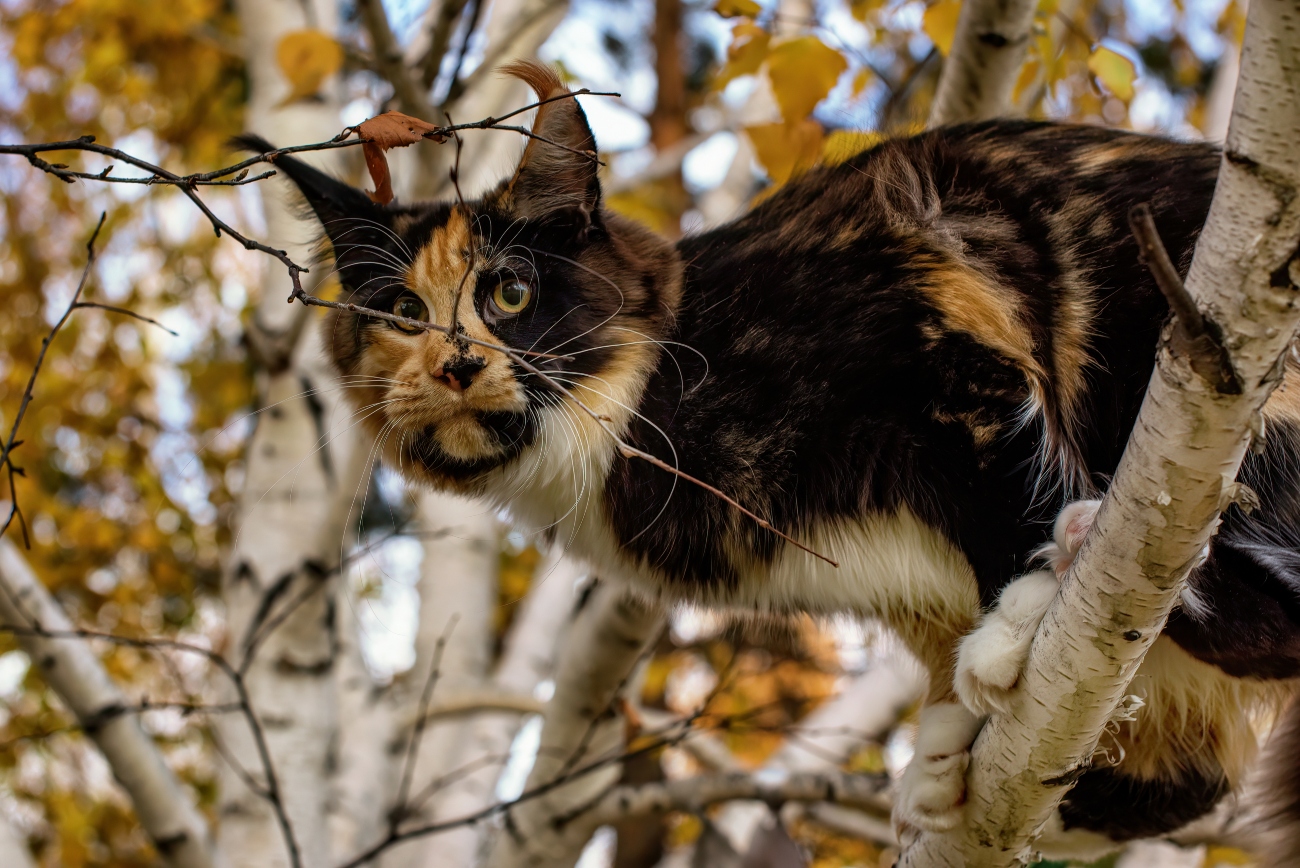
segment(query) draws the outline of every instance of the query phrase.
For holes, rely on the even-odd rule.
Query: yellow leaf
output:
[[[928,7],[924,14],[922,25],[924,31],[943,55],[947,56],[951,50],[962,4],[960,0],[938,0],[940,1]]]
[[[752,18],[757,17],[762,11],[762,7],[754,0],[718,0],[714,7],[714,11],[724,18],[745,17]]]
[[[728,50],[728,60],[718,75],[715,85],[719,91],[735,78],[756,73],[767,57],[771,36],[766,30],[750,21],[742,21],[733,28],[733,41]]]
[[[809,35],[782,42],[773,48],[768,59],[768,73],[774,94],[786,122],[789,126],[807,118],[818,104],[832,89],[848,65],[844,57],[815,36]]]
[[[757,157],[776,187],[783,184],[796,174],[815,165],[820,155],[823,136],[822,127],[815,121],[805,118],[794,122],[763,125],[746,128],[746,132],[754,146]]]
[[[1026,89],[1036,85],[1039,79],[1039,75],[1042,70],[1042,63],[1036,59],[1030,59],[1022,66],[1013,89],[1012,98],[1013,103],[1020,104]]]
[[[1248,854],[1240,849],[1218,845],[1210,845],[1207,849],[1204,860],[1205,866],[1221,866],[1226,865],[1239,866],[1255,865],[1255,860]]]
[[[1087,67],[1110,93],[1127,103],[1134,97],[1134,81],[1136,77],[1136,69],[1131,60],[1110,49],[1100,46],[1092,52],[1087,61]]]
[[[884,6],[884,0],[851,0],[850,5],[850,11],[854,18],[865,23],[871,12]]]
[[[872,77],[872,71],[868,68],[863,66],[855,75],[853,79],[852,90],[852,94],[855,99],[861,96]]]
[[[842,130],[836,130],[826,137],[821,149],[822,163],[829,165],[835,165],[844,162],[883,141],[885,136],[877,132]]]
[[[291,85],[291,92],[282,100],[281,105],[313,96],[317,93],[324,81],[340,69],[344,58],[343,49],[334,39],[319,30],[306,29],[291,32],[282,37],[276,48],[276,61],[282,73]]]

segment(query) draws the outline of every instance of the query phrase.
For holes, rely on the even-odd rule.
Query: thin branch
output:
[[[128,714],[141,714],[152,711],[165,710],[179,710],[187,717],[193,714],[221,714],[242,712],[242,707],[237,703],[223,703],[207,704],[186,700],[156,701],[146,699],[131,705],[115,705],[102,709],[94,716],[70,725],[34,733],[25,734],[0,742],[0,752],[24,741],[42,740],[59,735],[78,733],[90,734],[109,721]]]
[[[430,32],[428,48],[421,61],[421,84],[428,90],[435,84],[450,45],[456,23],[470,0],[444,0],[437,5]],[[454,75],[451,80],[455,81],[458,76]]]
[[[22,521],[14,477],[22,472],[12,464],[12,451],[18,443],[18,432],[33,397],[35,384],[42,368],[49,348],[54,339],[73,313],[88,281],[95,259],[95,243],[106,220],[106,212],[102,212],[98,222],[86,244],[87,258],[81,277],[70,301],[63,313],[44,339],[25,388],[8,437],[0,451],[0,468],[7,465],[11,504],[9,513],[0,529],[0,538],[4,535],[16,516]],[[26,537],[24,522],[24,538]]]
[[[1128,216],[1131,230],[1137,241],[1141,259],[1147,266],[1174,314],[1176,350],[1187,358],[1193,369],[1222,394],[1241,394],[1242,386],[1229,354],[1219,338],[1220,330],[1212,321],[1207,320],[1184,285],[1163,244],[1149,206],[1142,202],[1131,209]]]
[[[143,315],[129,309],[97,302],[78,302],[73,305],[73,309],[92,308],[128,316],[143,322],[153,325],[174,336],[179,337],[178,333],[154,319]]]
[[[307,294],[299,288],[289,297],[288,302],[298,301],[305,305],[335,309],[399,324],[409,328],[437,331],[450,336],[453,332],[449,326],[431,322],[413,319],[346,302],[334,302]],[[564,361],[574,361],[572,356],[557,355],[528,350],[514,350],[505,346],[461,335],[457,338],[470,344],[497,351],[506,355],[519,354],[540,358]]]
[[[427,711],[435,688],[441,673],[441,664],[447,642],[458,620],[458,615],[453,615],[436,643],[432,656],[430,671],[427,677],[419,699],[416,721],[406,747],[402,773],[394,806],[389,818],[390,833],[395,831],[407,814],[408,808],[407,802],[423,735],[428,718]]]
[[[547,704],[528,694],[503,692],[494,690],[475,690],[456,694],[433,703],[425,710],[424,718],[426,722],[487,712],[505,712],[517,714],[542,714]],[[402,730],[413,727],[419,719],[413,717],[401,726]]]
[[[460,277],[453,299],[449,332],[457,342],[460,338],[459,311],[465,285],[476,266],[476,245],[472,243],[469,246],[469,255],[465,268]],[[456,197],[457,207],[462,211],[468,225],[473,225],[473,216],[464,198],[460,185],[460,163],[463,146],[463,140],[458,133],[453,134],[455,146],[455,157],[449,175]],[[448,124],[451,124],[451,116],[447,115]]]
[[[428,97],[428,89],[406,64],[404,54],[393,33],[382,0],[356,0],[362,23],[370,39],[376,71],[393,87],[393,92],[402,111],[416,117],[432,117],[435,110]]]

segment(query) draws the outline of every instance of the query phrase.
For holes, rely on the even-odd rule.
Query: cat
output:
[[[1168,307],[1139,259],[1125,219],[1131,205],[1149,203],[1172,258],[1185,274],[1213,192],[1220,158],[1216,148],[1082,125],[1002,120],[939,129],[883,142],[841,163],[811,169],[726,226],[671,242],[604,207],[591,129],[576,99],[542,105],[515,172],[472,201],[378,205],[365,193],[285,155],[275,158],[325,229],[347,301],[401,316],[447,324],[459,298],[456,336],[336,310],[325,322],[328,350],[359,404],[383,408],[366,417],[386,459],[414,482],[495,499],[526,526],[545,529],[600,572],[658,599],[765,611],[848,612],[884,619],[929,669],[915,760],[901,781],[894,814],[901,830],[947,830],[961,820],[967,752],[984,715],[996,710],[1016,681],[1034,630],[1090,523],[1097,496],[1115,470],[1141,402]],[[1250,714],[1281,707],[1300,666],[1300,376],[1290,370],[1264,411],[1268,435],[1240,472],[1262,501],[1250,516],[1231,506],[1184,598],[1133,683],[1146,706],[1123,722],[1063,802],[1049,832],[1062,850],[1166,833],[1210,811],[1239,781],[1255,746]],[[839,566],[792,546],[701,487],[619,452],[606,430],[717,488]],[[520,62],[506,68],[545,99],[567,93],[554,71]],[[485,343],[567,357],[528,357],[568,394]],[[1046,541],[1055,568],[1027,572]]]

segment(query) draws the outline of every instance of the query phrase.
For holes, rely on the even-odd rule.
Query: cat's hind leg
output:
[[[942,702],[926,706],[921,710],[914,755],[899,782],[893,813],[893,821],[900,841],[906,841],[915,829],[933,832],[949,831],[960,823],[965,799],[965,777],[970,758],[969,750],[981,726],[981,720],[957,702]]]
[[[1033,638],[1042,619],[1057,593],[1059,579],[1070,566],[1092,524],[1100,501],[1088,500],[1068,504],[1059,514],[1054,527],[1053,541],[1039,551],[1052,568],[1030,573],[1018,578],[1003,589],[996,606],[984,616],[978,627],[964,638],[959,647],[955,675],[955,689],[963,704],[974,713],[984,715],[1007,710],[1010,695],[1027,662]]]

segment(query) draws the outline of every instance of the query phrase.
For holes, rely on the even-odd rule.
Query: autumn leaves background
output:
[[[180,337],[97,310],[80,311],[52,348],[15,460],[26,473],[16,482],[27,522],[9,534],[78,623],[128,635],[175,637],[220,648],[228,641],[219,587],[235,532],[230,521],[244,487],[260,370],[243,335],[263,289],[262,261],[214,234],[177,192],[163,188],[61,184],[11,157],[0,168],[0,421],[11,422],[43,335],[76,286],[87,231],[102,210],[108,213],[89,297],[158,318]],[[574,0],[540,56],[560,67],[572,86],[623,92],[623,100],[582,96],[603,154],[610,205],[671,235],[720,221],[816,162],[845,157],[880,135],[920,128],[956,25],[958,0],[652,2],[648,0]],[[204,171],[229,162],[228,140],[246,128],[251,62],[271,65],[288,84],[279,103],[287,109],[337,103],[336,131],[393,107],[371,36],[350,6],[337,24],[311,20],[277,40],[273,57],[246,58],[237,11],[216,0],[13,0],[0,6],[0,140],[38,142],[90,135],[178,170]],[[1229,81],[1242,19],[1241,5],[1220,0],[1047,0],[1039,5],[1033,40],[1014,93],[1019,110],[1031,116],[1063,117],[1192,135],[1222,136],[1215,94]],[[711,712],[744,722],[716,734],[741,768],[757,768],[790,742],[790,729],[837,693],[875,651],[874,636],[844,624],[741,625],[685,611],[676,615],[647,660],[637,699],[651,714],[688,711],[720,683]],[[0,635],[0,814],[46,866],[147,866],[158,860],[106,766],[9,636]],[[419,570],[418,545],[400,535],[360,561],[348,577],[373,640],[366,653],[376,685],[410,678],[412,627],[397,612],[415,607],[409,588]],[[144,714],[143,721],[213,821],[219,758],[206,718],[173,710]],[[201,661],[165,659],[130,647],[102,647],[107,668],[132,698],[205,694],[212,674]],[[536,577],[539,551],[503,526],[497,536],[492,646],[499,652]],[[818,867],[878,864],[889,848],[808,820],[790,831]],[[463,68],[441,67],[432,86],[436,104],[489,60],[483,35],[498,11],[489,3],[454,28],[450,57],[466,54]],[[650,823],[644,855],[615,854],[619,868],[645,866],[708,837],[699,817],[671,814]],[[362,540],[379,540],[410,515],[410,497],[383,475],[364,499]],[[847,768],[895,771],[906,753],[909,718],[852,752]],[[216,212],[254,237],[265,229],[256,187],[206,192]],[[400,47],[416,47],[426,26],[425,2],[385,3]],[[687,752],[666,749],[629,774],[688,773],[700,760]],[[343,166],[350,181],[364,184],[364,162],[355,148]],[[264,290],[283,298],[288,286],[279,269]],[[106,162],[72,154],[67,162],[98,172]]]

